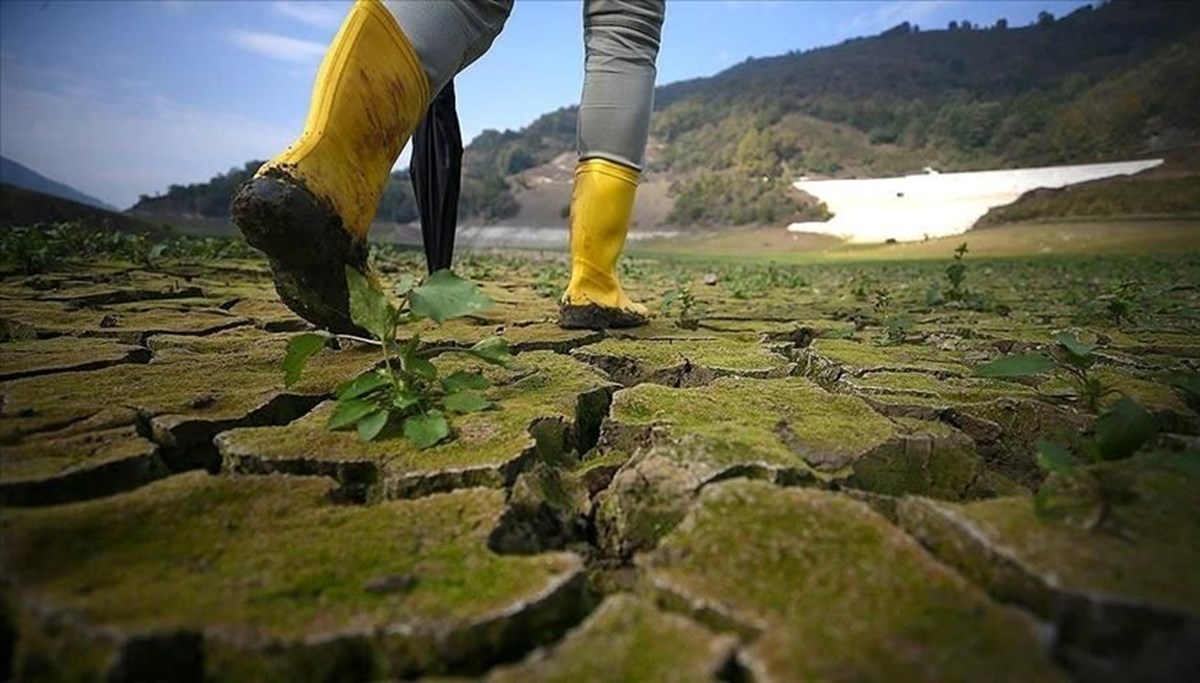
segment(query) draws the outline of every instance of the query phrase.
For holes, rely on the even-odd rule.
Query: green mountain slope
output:
[[[102,201],[65,184],[52,180],[13,160],[0,156],[0,183],[34,192],[61,198],[107,211],[117,211],[117,209]]]

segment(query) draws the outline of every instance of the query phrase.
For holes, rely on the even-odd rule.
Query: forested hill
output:
[[[672,223],[741,223],[753,215],[731,216],[728,208],[743,205],[748,194],[763,204],[762,177],[771,178],[782,196],[789,180],[799,175],[846,177],[914,172],[928,165],[949,171],[1128,158],[1200,142],[1200,3],[1116,0],[1057,18],[1045,12],[1033,26],[1013,27],[1002,21],[988,27],[959,22],[935,29],[903,23],[877,36],[850,40],[835,46],[746,61],[712,77],[658,87],[652,129],[653,171],[675,181]],[[482,134],[468,149],[476,174],[483,170],[505,174],[549,160],[572,146],[573,109],[545,114],[524,131]]]
[[[798,175],[843,177],[907,173],[931,166],[948,171],[1132,158],[1200,142],[1200,3],[1115,0],[1058,17],[1045,13],[1031,26],[977,26],[961,21],[939,28],[901,24],[875,37],[852,39],[839,45],[744,62],[714,76],[665,85],[657,89],[648,175],[671,182],[672,206],[666,221],[676,224],[782,223],[817,212],[788,189]],[[575,109],[567,108],[545,114],[520,131],[485,131],[468,145],[465,161],[463,220],[473,222],[499,220],[516,214],[529,196],[529,176],[574,146]],[[396,173],[380,216],[397,220],[413,215],[406,176]],[[224,194],[227,178],[219,177],[209,186],[188,186],[202,194]]]

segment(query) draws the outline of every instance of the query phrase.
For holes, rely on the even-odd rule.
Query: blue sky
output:
[[[172,183],[199,182],[253,158],[267,158],[286,145],[301,129],[316,68],[350,2],[346,1],[202,0],[0,0],[0,154],[120,207],[132,206],[139,194],[156,194]],[[1061,16],[1088,2],[1081,0],[915,0],[851,1],[669,0],[657,81],[661,84],[713,74],[745,59],[834,44],[851,37],[874,34],[907,20],[927,29],[944,29],[950,20],[990,24],[1003,17],[1014,27],[1030,24],[1042,9]],[[487,128],[521,128],[543,113],[578,101],[582,74],[581,0],[516,0],[516,8],[492,50],[457,79],[459,110],[465,139]]]

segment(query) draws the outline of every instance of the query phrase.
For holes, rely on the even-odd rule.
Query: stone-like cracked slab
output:
[[[122,407],[135,411],[156,442],[164,447],[163,458],[175,470],[197,467],[215,468],[218,463],[210,462],[211,440],[218,431],[239,425],[283,423],[307,411],[339,382],[371,366],[376,360],[373,350],[358,348],[340,353],[324,352],[315,358],[301,382],[288,390],[283,389],[281,364],[287,337],[264,335],[253,342],[240,336],[197,342],[197,350],[183,346],[160,349],[150,363],[142,365],[120,365],[88,372],[67,372],[0,383],[3,406],[0,412],[0,444],[38,443],[41,435],[84,420],[109,408]]]
[[[330,504],[328,481],[315,478],[219,477],[190,472],[113,498],[40,510],[3,512],[3,567],[10,582],[8,600],[21,627],[15,662],[16,679],[29,675],[132,680],[326,680],[332,675],[374,680],[426,673],[481,673],[493,659],[549,642],[582,616],[582,561],[571,553],[503,557],[486,549],[486,537],[504,509],[501,492],[471,490],[367,507]]]
[[[14,446],[5,446],[0,455],[0,504],[20,506],[53,504],[107,495],[139,486],[171,473],[160,457],[158,445],[140,436],[135,425],[138,416],[130,409],[115,408],[104,410],[85,420]]]
[[[717,680],[722,668],[732,655],[737,640],[728,635],[716,635],[689,619],[661,611],[644,599],[625,594],[618,594],[607,597],[594,614],[552,649],[536,652],[518,665],[501,668],[488,676],[489,683],[516,683],[528,681],[574,683],[583,681],[598,683],[688,683]]]
[[[150,360],[151,354],[147,348],[107,340],[70,337],[58,337],[53,339],[12,341],[0,345],[0,381],[70,371],[92,370],[125,363],[142,363]]]
[[[1134,502],[1118,505],[1113,513],[1119,533],[1108,530],[1087,531],[1058,521],[1037,517],[1029,497],[1010,497],[959,505],[916,497],[903,500],[898,507],[900,523],[937,555],[1000,599],[1023,605],[1059,625],[1059,635],[1065,647],[1092,651],[1092,657],[1121,659],[1092,671],[1113,679],[1164,680],[1165,671],[1200,671],[1200,580],[1194,570],[1200,563],[1200,486],[1194,478],[1164,470],[1141,470],[1139,464],[1120,465],[1134,479]]]
[[[401,498],[471,486],[499,487],[511,483],[518,473],[540,460],[558,460],[594,440],[612,386],[597,370],[561,354],[540,351],[521,354],[512,370],[487,369],[494,386],[485,393],[496,404],[493,410],[451,418],[455,439],[430,449],[419,451],[399,434],[364,444],[353,431],[330,432],[325,425],[334,404],[327,403],[303,418],[285,426],[230,430],[216,438],[227,471],[256,473],[275,472],[332,476],[345,486],[349,495],[358,498]],[[439,358],[434,362],[445,371],[467,366],[459,358]]]
[[[720,376],[741,376],[761,378],[787,376],[792,370],[791,364],[783,357],[773,353],[759,343],[724,339],[693,339],[681,338],[662,340],[609,339],[574,350],[571,354],[606,371],[617,382],[626,386],[632,386],[645,382],[675,386],[696,386],[706,384]]]
[[[735,630],[750,643],[740,658],[755,680],[1063,680],[1049,663],[1031,620],[1015,611],[990,602],[980,590],[931,558],[909,537],[862,504],[836,494],[810,489],[783,489],[761,482],[732,480],[707,488],[686,520],[654,552],[637,560],[651,586],[662,600],[711,624]]]

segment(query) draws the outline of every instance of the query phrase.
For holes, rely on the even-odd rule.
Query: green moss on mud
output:
[[[872,368],[909,368],[927,370],[964,376],[970,374],[970,369],[962,363],[958,355],[948,352],[938,351],[929,347],[906,344],[897,346],[878,346],[841,339],[816,339],[809,348],[809,352],[854,372]]]
[[[706,488],[687,520],[641,562],[650,583],[670,600],[760,633],[744,655],[754,678],[785,680],[861,679],[866,680],[1061,680],[1037,643],[1032,622],[1014,612],[990,602],[980,591],[930,558],[914,541],[864,505],[842,496],[810,489],[781,489],[761,482],[735,481]]]
[[[614,398],[610,420],[623,430],[638,427],[664,426],[674,435],[694,434],[713,444],[709,454],[720,464],[761,461],[771,464],[795,466],[814,456],[855,457],[895,435],[895,426],[856,397],[828,393],[808,380],[796,378],[762,380],[733,378],[722,378],[705,387],[678,389],[646,384],[618,392]]]
[[[0,385],[4,401],[0,416],[0,443],[14,443],[27,433],[42,431],[81,420],[112,406],[128,407],[146,416],[176,415],[199,420],[221,421],[239,419],[284,393],[315,395],[330,393],[338,383],[372,366],[378,359],[366,348],[337,353],[325,351],[309,362],[311,368],[297,385],[284,391],[281,365],[287,338],[267,336],[257,343],[244,344],[237,342],[199,352],[181,347],[161,349],[150,363],[143,365],[121,365],[83,373],[65,373],[14,380]]]
[[[761,374],[783,370],[787,364],[787,360],[755,342],[738,342],[724,339],[664,340],[660,341],[613,339],[606,339],[598,343],[583,347],[576,351],[576,355],[583,357],[605,356],[632,359],[647,372],[664,369],[687,363],[697,366],[739,374],[752,373]]]
[[[1113,513],[1119,534],[1087,530],[1037,517],[1029,497],[1009,497],[967,504],[942,503],[920,499],[905,501],[900,508],[901,522],[934,552],[1002,598],[1021,602],[1050,617],[1061,603],[1056,593],[1097,596],[1091,600],[1157,605],[1162,609],[1200,614],[1200,580],[1192,569],[1200,564],[1200,518],[1194,512],[1200,508],[1200,483],[1179,473],[1159,470],[1142,470],[1137,462],[1121,466],[1135,477],[1134,502],[1117,506]]]
[[[660,611],[645,600],[628,595],[618,594],[606,599],[592,616],[550,652],[536,655],[519,664],[498,670],[486,679],[491,683],[512,683],[536,680],[548,683],[573,683],[581,681],[623,683],[689,682],[714,679],[732,652],[735,642],[730,636],[717,636],[690,620]]]
[[[106,340],[60,337],[51,339],[12,341],[0,345],[0,379],[17,376],[27,376],[74,370],[92,369],[124,362],[135,362],[149,360],[150,354],[143,348]]]
[[[385,489],[391,489],[390,480],[405,480],[447,473],[454,477],[466,470],[478,470],[478,474],[470,476],[476,485],[499,486],[505,483],[507,469],[533,448],[539,457],[553,460],[573,451],[577,442],[568,439],[579,436],[572,431],[581,394],[606,388],[610,383],[591,367],[562,355],[549,352],[531,352],[520,355],[513,370],[485,368],[494,385],[485,394],[495,403],[494,409],[450,418],[454,439],[429,449],[417,450],[393,427],[377,440],[363,443],[353,431],[330,432],[325,426],[333,407],[332,401],[287,426],[233,429],[218,436],[218,445],[229,469],[253,471],[291,471],[307,462],[328,463],[363,462],[377,468]],[[481,367],[458,357],[437,358],[436,362],[442,372]],[[385,495],[410,495],[407,483],[392,491],[384,491]]]
[[[1025,385],[998,380],[967,377],[949,377],[942,379],[919,372],[868,372],[862,377],[849,380],[848,384],[860,392],[879,395],[880,400],[892,400],[885,394],[910,394],[917,397],[934,398],[943,404],[970,403],[982,402],[999,398],[1035,395],[1033,389]]]
[[[115,498],[36,511],[4,511],[4,565],[22,598],[36,596],[50,612],[77,614],[84,625],[114,627],[125,633],[185,631],[242,633],[239,642],[301,641],[340,632],[372,633],[378,628],[397,625],[416,632],[442,632],[482,620],[538,595],[581,571],[578,558],[564,553],[504,558],[486,549],[486,538],[504,510],[502,493],[485,490],[472,490],[368,507],[335,505],[328,502],[329,482],[314,478],[252,477],[226,478],[197,473],[180,475]],[[391,581],[396,588],[373,589]]]

